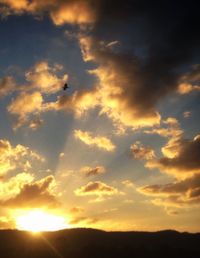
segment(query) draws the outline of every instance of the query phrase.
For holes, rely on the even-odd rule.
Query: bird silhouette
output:
[[[63,87],[63,90],[67,90],[69,87],[67,83],[65,83]]]

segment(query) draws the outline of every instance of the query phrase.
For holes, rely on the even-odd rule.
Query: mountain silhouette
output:
[[[13,230],[0,230],[0,252],[2,258],[50,258],[54,257],[77,258],[148,258],[187,258],[191,258],[200,257],[200,233],[180,233],[176,231],[169,230],[156,232],[108,232],[92,229],[68,229],[55,232],[46,232],[37,234],[33,234],[29,232]]]

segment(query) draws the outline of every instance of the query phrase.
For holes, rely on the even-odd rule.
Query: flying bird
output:
[[[67,83],[65,83],[63,87],[63,90],[67,90],[69,87]]]

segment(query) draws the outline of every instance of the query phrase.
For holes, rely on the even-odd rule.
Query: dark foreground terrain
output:
[[[35,235],[28,232],[22,232],[14,230],[4,230],[0,231],[0,257],[5,258],[48,258],[55,257],[78,258],[124,258],[128,257],[141,258],[145,257],[152,258],[173,258],[171,257],[181,258],[185,257],[190,258],[196,258],[200,257],[200,234],[179,233],[175,231],[162,231],[153,233],[145,232],[107,232],[89,229],[71,229],[56,232],[35,234]]]

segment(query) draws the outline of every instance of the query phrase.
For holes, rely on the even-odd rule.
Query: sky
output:
[[[18,222],[31,213],[44,214],[64,219],[66,227],[88,227],[114,231],[119,230],[143,230],[153,231],[167,229],[194,232],[200,231],[200,134],[199,130],[200,94],[200,44],[198,8],[193,1],[187,1],[101,0],[31,0],[0,0],[0,56],[0,207],[0,229],[11,228],[19,228]],[[69,88],[64,91],[63,86],[67,81]]]

